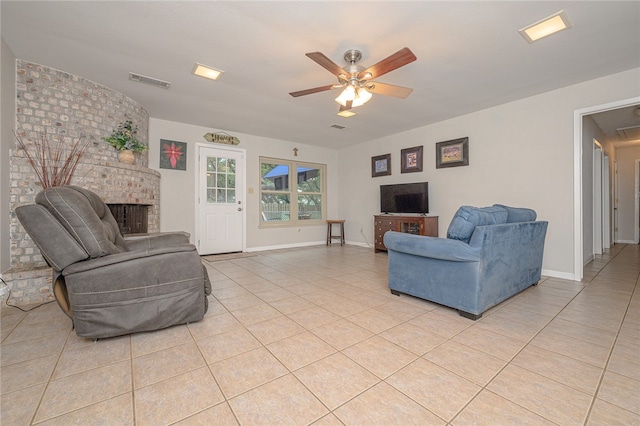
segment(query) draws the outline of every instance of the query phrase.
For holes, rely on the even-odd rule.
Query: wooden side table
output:
[[[326,245],[330,245],[332,243],[332,239],[336,238],[340,238],[341,246],[343,246],[345,242],[345,238],[344,225],[345,220],[327,220],[327,236]],[[332,230],[333,224],[339,224],[340,235],[333,235]]]

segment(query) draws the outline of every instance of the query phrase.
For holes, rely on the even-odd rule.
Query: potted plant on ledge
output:
[[[137,126],[130,120],[125,120],[124,122],[120,123],[110,137],[105,137],[102,139],[118,150],[118,160],[123,163],[128,164],[135,164],[135,157],[134,153],[142,153],[149,147],[137,139]]]

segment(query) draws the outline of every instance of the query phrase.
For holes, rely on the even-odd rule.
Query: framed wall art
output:
[[[436,168],[442,168],[464,166],[469,165],[469,138],[467,137],[436,143]]]
[[[401,150],[401,173],[419,172],[423,171],[423,146],[416,146],[418,147],[407,148]]]
[[[160,152],[159,167],[165,169],[181,170],[186,171],[186,165],[187,143],[175,141],[160,139]]]
[[[371,157],[371,171],[372,177],[376,177],[380,176],[391,175],[391,153],[383,155],[375,156]]]

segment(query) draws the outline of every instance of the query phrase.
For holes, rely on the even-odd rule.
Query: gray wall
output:
[[[571,279],[575,277],[575,259],[581,252],[574,253],[578,221],[574,213],[575,189],[581,184],[574,179],[575,158],[574,123],[574,112],[595,105],[603,105],[640,95],[640,69],[636,69],[577,84],[516,101],[340,150],[340,217],[346,219],[346,232],[350,239],[359,236],[358,229],[363,229],[362,242],[373,241],[373,215],[379,212],[379,184],[421,181],[429,181],[430,213],[439,216],[439,235],[444,236],[453,215],[460,205],[484,206],[499,203],[534,208],[540,219],[549,221],[542,274]],[[436,142],[469,136],[470,165],[466,167],[435,169]],[[424,145],[424,169],[421,173],[400,174],[400,155],[402,148]],[[372,178],[370,172],[371,156],[391,153],[393,175]]]

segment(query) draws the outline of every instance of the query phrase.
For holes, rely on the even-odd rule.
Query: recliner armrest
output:
[[[125,238],[126,247],[128,251],[132,251],[174,246],[184,244],[189,244],[189,234],[185,232],[164,232],[162,233],[156,233],[145,235],[126,237]]]
[[[463,241],[457,240],[415,235],[411,234],[390,231],[384,234],[384,243],[387,249],[418,256],[443,260],[463,262],[478,262],[480,259],[480,248],[472,246]]]
[[[164,247],[149,249],[144,249],[114,254],[75,263],[62,271],[65,276],[111,265],[133,261],[138,259],[151,257],[157,255],[187,252],[193,252],[197,255],[196,247],[191,244],[183,244],[170,247]]]

